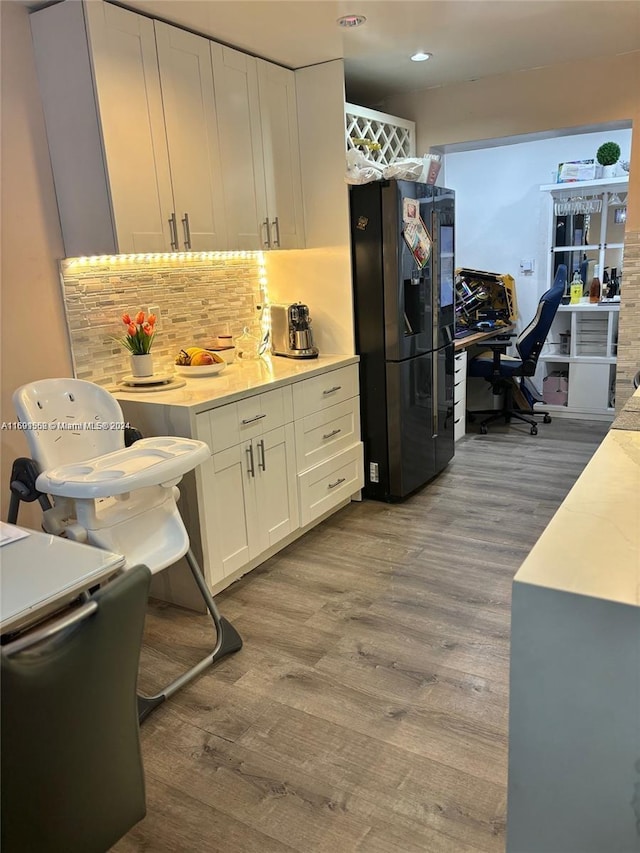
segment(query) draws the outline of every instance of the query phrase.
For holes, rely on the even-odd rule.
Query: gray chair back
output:
[[[103,853],[145,815],[145,790],[139,740],[136,687],[144,618],[151,574],[145,566],[135,566],[104,586],[76,613],[39,633],[46,638],[36,643],[28,634],[1,648],[2,703],[1,708],[1,848],[4,853]]]

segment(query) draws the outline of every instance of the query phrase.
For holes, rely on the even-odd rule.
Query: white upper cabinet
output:
[[[210,251],[227,248],[224,203],[210,44],[207,39],[160,22],[155,22],[159,69],[174,202],[172,210],[177,216],[178,250]]]
[[[170,239],[169,219],[173,206],[153,21],[112,5],[100,3],[87,3],[85,9],[94,74],[94,82],[117,245],[121,253],[158,252],[167,251]]]
[[[226,219],[230,245],[240,250],[269,249],[264,162],[256,58],[216,43],[211,42],[223,177],[225,196]]]
[[[173,206],[153,21],[115,6],[101,3],[64,2],[35,12],[31,18],[36,61],[66,255],[168,251],[171,242],[169,220]]]
[[[212,51],[227,221],[230,246],[240,249],[281,248],[300,248],[304,246],[302,192],[294,73],[212,42]]]
[[[294,73],[209,41],[205,38],[108,3],[65,1],[32,13],[33,38],[66,255],[287,248],[304,247],[302,192]]]
[[[262,140],[265,163],[267,210],[269,217],[271,246],[279,248],[300,248],[304,246],[304,235],[302,190],[295,83],[295,76],[293,72],[262,60],[257,60],[262,130]]]

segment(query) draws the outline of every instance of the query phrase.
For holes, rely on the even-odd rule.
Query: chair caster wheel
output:
[[[480,426],[480,434],[485,435],[489,432],[488,431],[487,426],[483,424],[483,425]]]
[[[550,415],[549,414],[545,414],[543,420],[544,423],[547,424],[551,423],[552,420]]]
[[[530,434],[533,435],[537,435],[538,433],[538,429],[535,425],[531,427]]]

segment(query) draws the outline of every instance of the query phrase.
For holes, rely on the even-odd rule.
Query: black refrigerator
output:
[[[411,181],[389,180],[350,187],[350,206],[356,351],[360,357],[361,416],[365,458],[365,497],[388,501],[402,500],[438,474],[454,455],[454,224],[455,204],[454,191]]]

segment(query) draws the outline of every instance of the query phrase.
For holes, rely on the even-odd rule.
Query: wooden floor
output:
[[[177,694],[147,720],[141,730],[147,785],[148,816],[113,848],[118,851],[224,851],[230,853],[289,851],[340,853],[427,853],[504,850],[506,805],[510,594],[512,577],[607,431],[606,424],[556,419],[532,438],[527,427],[493,428],[488,436],[470,435],[456,446],[456,456],[442,475],[416,495],[398,506],[375,502],[353,503],[217,597],[221,609],[243,635],[244,648]],[[149,689],[178,674],[176,663],[194,661],[211,640],[208,620],[171,606],[154,604],[149,615],[142,661],[142,687]]]

